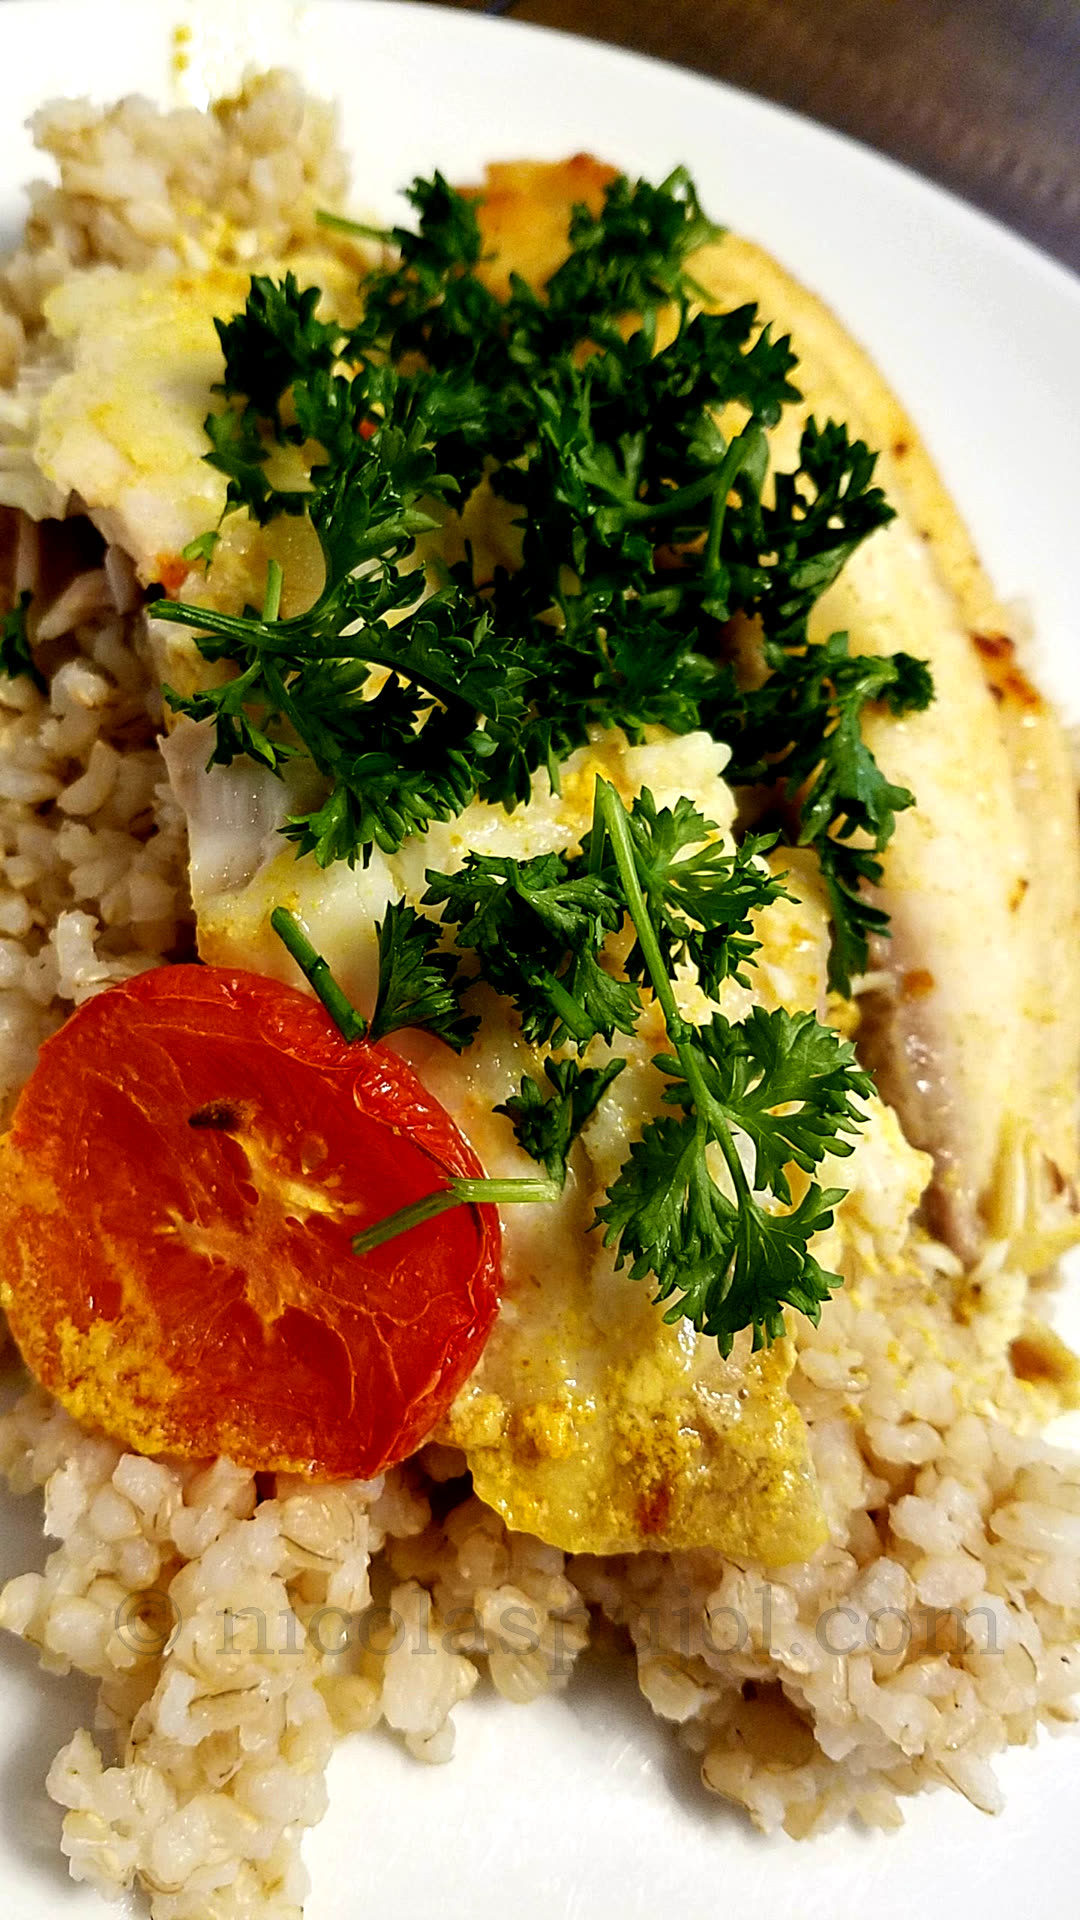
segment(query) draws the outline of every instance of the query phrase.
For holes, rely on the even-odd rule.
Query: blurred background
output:
[[[695,69],[797,109],[896,157],[966,197],[1080,271],[1080,0],[455,0],[468,10],[506,15],[606,41]]]

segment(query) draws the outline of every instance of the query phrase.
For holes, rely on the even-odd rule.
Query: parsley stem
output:
[[[208,634],[250,646],[259,643],[263,622],[249,617],[225,614],[211,607],[161,598],[150,603],[152,618],[200,629]],[[292,623],[280,623],[284,629]],[[285,645],[284,633],[281,641]]]
[[[736,1195],[740,1202],[750,1199],[752,1191],[729,1125],[711,1102],[709,1120],[713,1137],[720,1148],[729,1171]],[[680,1060],[685,1072],[686,1063],[680,1052]]]
[[[672,1043],[676,1046],[686,1026],[679,1012],[641,884],[627,813],[614,787],[602,778],[596,781],[597,807],[608,836],[623,885],[627,904]]]
[[[730,1129],[705,1084],[694,1048],[686,1044],[688,1028],[679,1011],[641,883],[627,812],[613,786],[599,778],[596,784],[597,808],[607,831],[624,890],[627,905],[665,1022],[668,1036],[677,1053],[701,1128],[707,1127],[720,1145],[737,1194],[746,1197],[750,1190]]]
[[[389,244],[392,238],[392,230],[375,227],[325,209],[318,209],[315,214],[316,224],[328,230]]]
[[[624,521],[655,520],[670,518],[711,498],[712,504],[707,542],[703,559],[703,571],[706,577],[718,562],[720,544],[730,490],[741,469],[753,452],[753,437],[750,425],[732,440],[720,464],[697,481],[684,486],[663,498],[660,502],[633,502],[622,509]]]
[[[635,607],[641,612],[657,612],[669,614],[678,610],[684,596],[685,589],[678,587],[667,587],[647,594],[643,593],[638,596]]]
[[[750,449],[748,428],[732,440],[720,465],[713,499],[707,538],[702,560],[702,572],[707,581],[715,571],[719,561],[720,546],[730,490]]]
[[[593,1038],[594,1028],[588,1017],[583,1015],[580,1005],[555,976],[549,972],[543,976],[544,987],[565,1028],[581,1046]]]
[[[152,617],[198,629],[220,639],[231,641],[256,652],[253,669],[270,675],[273,660],[280,657],[290,662],[302,637],[308,646],[324,608],[320,602],[306,614],[281,622],[270,598],[270,576],[268,571],[267,598],[261,618],[223,614],[210,607],[161,599],[152,603]],[[475,698],[470,698],[449,673],[440,675],[408,658],[404,650],[388,644],[389,632],[378,619],[349,626],[347,637],[350,661],[361,660],[370,667],[382,667],[405,677],[448,707],[460,702],[480,714],[484,709]],[[293,711],[288,715],[304,738]],[[280,585],[277,590],[277,611],[280,607]]]
[[[351,1043],[362,1040],[367,1032],[367,1022],[354,1007],[332,973],[328,963],[311,944],[295,916],[280,905],[273,910],[270,921],[271,927],[282,941],[346,1040]]]
[[[274,557],[268,561],[266,585],[261,617],[263,622],[268,624],[276,622],[279,618],[283,584],[283,570],[280,564]]]
[[[355,1237],[352,1243],[354,1254],[362,1255],[392,1239],[460,1205],[505,1204],[552,1202],[560,1197],[562,1187],[559,1181],[535,1179],[497,1179],[454,1177],[446,1186],[398,1210]]]
[[[317,738],[313,741],[311,737],[312,730],[292,697],[276,660],[264,659],[262,665],[263,678],[278,711],[290,721],[297,735],[307,749],[313,762],[321,771],[325,770],[321,764]]]
[[[719,468],[712,469],[699,480],[686,485],[666,495],[659,502],[643,501],[626,504],[621,507],[621,516],[626,522],[659,520],[670,518],[699,504],[714,495],[723,483],[728,460],[726,456]]]

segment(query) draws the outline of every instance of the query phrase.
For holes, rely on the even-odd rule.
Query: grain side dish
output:
[[[833,316],[755,245],[712,226],[684,172],[649,186],[590,159],[493,165],[480,189],[414,182],[413,225],[384,233],[351,221],[333,111],[275,72],[204,113],[60,101],[34,119],[59,184],[34,186],[24,239],[0,271],[0,1288],[12,1335],[0,1465],[14,1493],[43,1498],[48,1559],[0,1592],[0,1624],[99,1684],[98,1712],[48,1772],[72,1874],[111,1896],[137,1885],[157,1920],[296,1920],[307,1888],[299,1844],[323,1810],[334,1739],[386,1725],[421,1762],[452,1758],[455,1707],[481,1684],[520,1704],[565,1685],[593,1639],[614,1637],[709,1786],[766,1831],[898,1826],[905,1796],[943,1786],[996,1813],[995,1754],[1074,1721],[1080,1677],[1080,1462],[1038,1437],[1051,1416],[1080,1404],[1080,1367],[1049,1327],[1055,1266],[1077,1230],[1080,872],[1075,792],[1056,720],[1025,675],[1003,614],[910,420]]]

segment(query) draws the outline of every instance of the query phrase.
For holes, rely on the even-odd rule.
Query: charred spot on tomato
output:
[[[207,1102],[189,1115],[187,1124],[190,1128],[215,1130],[227,1133],[235,1133],[244,1125],[245,1114],[236,1102],[222,1100]]]

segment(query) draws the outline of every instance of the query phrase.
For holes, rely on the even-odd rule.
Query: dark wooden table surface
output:
[[[496,12],[603,40],[691,67],[795,108],[889,153],[967,197],[1080,271],[1080,0],[488,0],[457,0],[474,11]]]

